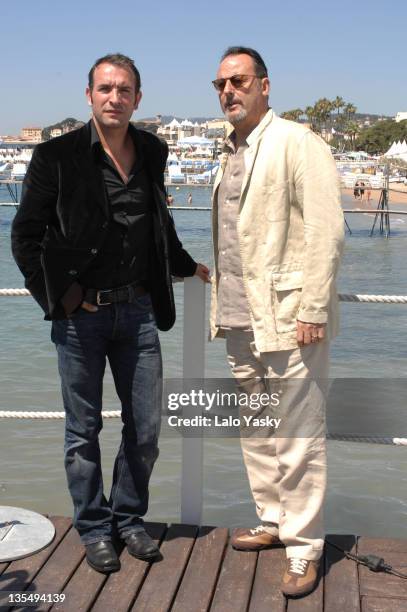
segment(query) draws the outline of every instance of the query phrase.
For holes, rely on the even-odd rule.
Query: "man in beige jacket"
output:
[[[281,589],[286,595],[299,596],[311,591],[317,582],[319,560],[323,552],[324,536],[322,510],[326,487],[325,411],[326,381],[328,377],[329,341],[337,334],[338,320],[335,280],[343,245],[344,231],[336,167],[328,146],[307,127],[277,117],[268,106],[269,82],[266,65],[255,50],[242,47],[230,47],[223,56],[214,83],[222,109],[233,128],[225,141],[220,169],[215,180],[213,202],[214,280],[212,288],[211,337],[225,337],[229,363],[242,391],[269,391],[278,379],[277,389],[284,382],[284,407],[287,420],[285,432],[278,437],[267,432],[240,438],[251,489],[261,523],[257,528],[236,530],[231,544],[239,550],[256,550],[284,544],[287,552],[287,565]]]

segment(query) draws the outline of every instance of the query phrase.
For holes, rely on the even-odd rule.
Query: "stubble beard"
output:
[[[238,113],[234,113],[226,109],[225,112],[226,117],[231,124],[233,125],[237,124],[246,119],[247,115],[247,110],[243,108],[242,107]]]

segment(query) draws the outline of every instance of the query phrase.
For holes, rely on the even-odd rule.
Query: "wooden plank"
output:
[[[374,572],[370,570],[365,566],[359,565],[360,594],[363,596],[394,597],[399,597],[407,599],[407,580],[387,573],[379,572]],[[387,564],[391,565],[395,569],[407,575],[407,553],[396,553],[391,552],[387,553],[382,553]]]
[[[249,612],[279,612],[285,612],[286,608],[286,599],[282,593],[280,588],[283,575],[286,565],[286,554],[284,548],[276,548],[259,552],[255,577],[249,607]]]
[[[315,589],[308,595],[298,598],[287,598],[287,612],[323,612],[324,608],[324,581],[325,567],[324,556],[322,556],[319,566],[318,575],[318,581]]]
[[[7,599],[6,601],[7,596],[4,593],[4,589],[1,588],[1,582],[0,584],[0,608],[1,610],[6,609],[5,606]],[[9,565],[9,564],[10,563],[6,562],[4,563],[0,563],[0,578],[1,576],[1,575],[6,569]],[[3,594],[2,596],[2,592],[3,590]]]
[[[85,550],[75,529],[72,527],[62,541],[31,583],[26,591],[44,594],[53,594],[62,592],[64,587],[84,557]],[[35,607],[36,612],[48,611],[52,604],[45,603]],[[22,609],[17,607],[12,610]]]
[[[257,553],[238,551],[229,546],[224,559],[215,592],[211,608],[211,612],[246,612],[252,588],[257,561]]]
[[[56,532],[53,540],[48,547],[31,556],[14,561],[9,564],[8,568],[0,577],[0,589],[4,591],[24,591],[29,585],[60,543],[71,526],[71,520],[64,517],[54,517],[50,518],[54,525]]]
[[[180,524],[170,526],[161,547],[163,560],[152,565],[132,608],[136,612],[167,612],[172,604],[189,558],[192,549],[194,545],[198,527]]]
[[[387,552],[407,553],[407,539],[395,539],[379,538],[359,537],[357,545],[358,554],[364,555],[369,553],[381,556]]]
[[[407,600],[398,599],[394,598],[368,597],[362,597],[362,612],[407,612]]]
[[[201,527],[198,533],[193,550],[171,611],[174,612],[191,612],[191,602],[193,602],[193,608],[194,612],[205,612],[209,609],[222,562],[225,548],[228,540],[228,528]]]
[[[131,606],[144,581],[145,577],[150,570],[151,564],[133,557],[124,549],[120,557],[121,565],[121,571],[110,575],[104,585],[92,609],[92,612],[127,612]],[[166,524],[162,523],[145,523],[146,530],[156,543],[159,543],[163,538],[167,528]]]
[[[324,601],[325,609],[330,612],[342,612],[345,610],[349,612],[360,612],[360,607],[358,573],[356,563],[346,558],[344,554],[334,548],[326,543],[324,555],[325,559]],[[355,536],[343,535],[327,535],[326,540],[331,541],[338,546],[349,552],[356,554],[356,540]]]
[[[0,575],[4,572],[9,565],[9,563],[7,562],[3,563],[0,563]]]
[[[79,566],[72,576],[70,580],[63,590],[65,597],[64,601],[54,605],[52,609],[58,611],[65,610],[79,612],[85,612],[90,609],[104,583],[107,579],[107,575],[105,575],[92,569],[84,558]]]

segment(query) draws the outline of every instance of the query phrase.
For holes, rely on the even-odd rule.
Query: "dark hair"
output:
[[[248,55],[253,59],[254,63],[256,76],[263,78],[268,76],[267,68],[262,58],[258,52],[252,48],[240,46],[231,46],[226,49],[221,58],[221,62],[227,57],[231,55],[237,55],[244,54]]]
[[[140,90],[141,84],[140,74],[134,63],[134,61],[129,57],[119,53],[113,54],[108,54],[96,60],[94,64],[90,70],[88,76],[88,85],[90,90],[94,89],[93,88],[94,78],[94,71],[99,65],[103,63],[107,63],[124,68],[131,70],[134,75],[136,84],[136,93]]]

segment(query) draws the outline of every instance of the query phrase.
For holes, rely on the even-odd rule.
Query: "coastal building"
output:
[[[176,145],[178,141],[188,137],[199,137],[204,135],[205,131],[205,124],[201,124],[185,119],[180,123],[175,117],[171,122],[158,128],[157,135],[161,136],[170,145]]]
[[[61,136],[63,132],[61,128],[53,128],[50,132],[50,138],[53,138]]]
[[[180,122],[175,117],[173,120],[167,124],[160,126],[157,131],[157,135],[161,136],[170,145],[175,145],[180,141],[190,137],[194,137],[198,138],[203,137],[213,140],[223,140],[228,122],[223,119],[218,119],[210,120],[199,123],[197,121],[193,122],[187,119]]]
[[[21,131],[21,140],[32,142],[40,143],[42,140],[42,128],[38,127],[24,127]]]
[[[201,128],[200,124],[198,124],[198,122],[193,123],[186,119],[185,120],[181,122],[180,138],[185,138],[189,136],[201,136],[201,134],[204,128]]]
[[[225,137],[228,126],[230,125],[229,122],[223,119],[214,119],[212,120],[208,120],[205,124],[205,134],[207,138],[223,139]]]
[[[1,142],[4,143],[13,143],[20,142],[20,137],[16,135],[2,135],[1,138]]]
[[[70,122],[66,123],[63,124],[62,129],[62,135],[80,128],[84,125],[84,122],[80,121],[76,121],[75,123]]]
[[[398,112],[395,117],[395,122],[399,122],[405,120],[407,120],[407,111],[403,112]]]
[[[229,124],[228,120],[222,119],[212,119],[207,121],[206,120],[205,125],[206,129],[218,129],[225,130]]]
[[[157,131],[157,135],[161,136],[169,144],[175,144],[178,139],[178,132],[181,126],[181,124],[174,118],[171,122],[163,126],[160,126]]]

